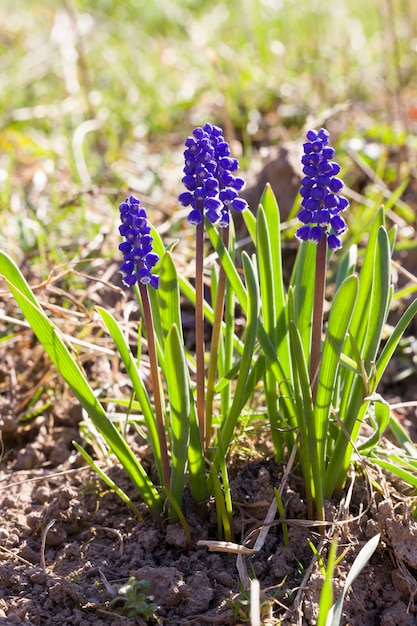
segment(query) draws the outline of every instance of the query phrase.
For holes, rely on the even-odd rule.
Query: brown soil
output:
[[[23,624],[40,626],[52,624],[82,626],[89,624],[116,626],[158,623],[140,616],[125,618],[122,603],[109,607],[119,586],[132,577],[149,582],[149,592],[158,606],[156,616],[160,624],[173,625],[241,624],[248,621],[241,601],[248,599],[239,580],[236,554],[208,551],[206,546],[197,547],[197,541],[218,538],[214,509],[206,521],[200,520],[189,507],[186,517],[193,537],[190,547],[181,525],[159,525],[149,517],[116,465],[109,470],[125,488],[143,513],[141,522],[133,516],[116,495],[108,491],[89,469],[81,466],[80,460],[71,449],[71,440],[78,436],[76,426],[67,424],[57,428],[38,417],[38,423],[25,432],[18,429],[7,437],[0,477],[0,624]],[[342,624],[353,626],[408,626],[416,623],[417,525],[410,513],[404,485],[395,485],[372,469],[375,488],[371,497],[360,473],[343,508],[328,504],[328,519],[338,519],[339,552],[344,555],[337,568],[334,586],[338,596],[355,556],[369,538],[380,532],[382,541],[369,564],[353,585],[345,603]],[[260,581],[264,605],[263,624],[312,625],[316,623],[319,598],[323,579],[308,540],[312,541],[326,558],[328,541],[306,524],[306,509],[301,495],[303,487],[291,477],[282,488],[290,541],[285,545],[281,523],[272,524],[261,549],[255,554],[242,557],[240,570],[256,576]],[[273,488],[282,486],[283,470],[273,462],[259,456],[244,465],[237,461],[232,487],[235,509],[235,540],[252,547],[274,497]],[[74,405],[68,405],[68,415],[74,415]]]

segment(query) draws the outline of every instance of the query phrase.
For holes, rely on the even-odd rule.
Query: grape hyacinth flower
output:
[[[151,269],[155,266],[159,259],[159,255],[153,252],[153,238],[150,234],[151,228],[147,218],[146,210],[140,204],[140,200],[132,195],[122,202],[119,208],[120,212],[121,224],[119,227],[119,233],[127,240],[123,242],[118,246],[124,256],[124,261],[121,265],[120,270],[124,284],[128,286],[132,286],[136,283],[149,284],[154,288],[158,288],[159,277],[155,274],[151,274]]]
[[[185,162],[183,182],[187,190],[179,196],[179,202],[184,206],[190,206],[191,210],[188,216],[189,223],[196,226],[202,222],[205,215],[212,224],[217,224],[221,227],[228,227],[230,220],[230,207],[239,212],[243,211],[247,206],[247,202],[238,196],[238,192],[243,189],[245,182],[242,178],[233,174],[238,168],[239,164],[237,159],[231,157],[230,147],[223,137],[221,128],[208,123],[201,127],[197,127],[185,142],[184,158]]]
[[[339,214],[349,206],[348,200],[343,196],[339,195],[345,185],[337,175],[340,171],[340,166],[331,160],[334,156],[335,150],[328,145],[329,132],[322,128],[318,131],[310,129],[306,136],[308,141],[303,144],[304,154],[301,160],[305,176],[301,182],[300,193],[303,199],[301,203],[302,207],[298,214],[298,218],[303,224],[296,232],[296,236],[303,241],[308,240],[318,244],[324,234],[327,238],[327,243],[330,249],[338,249],[343,245],[339,236],[347,230],[346,222]]]

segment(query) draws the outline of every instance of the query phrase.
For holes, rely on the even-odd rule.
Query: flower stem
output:
[[[196,277],[195,281],[196,291],[195,322],[196,366],[196,380],[197,384],[196,395],[196,405],[201,439],[203,446],[206,438],[205,401],[205,367],[204,356],[205,352],[204,333],[204,288],[203,284],[204,260],[204,221],[196,226]]]
[[[142,302],[147,338],[148,352],[150,363],[151,376],[153,387],[154,400],[157,430],[160,447],[163,485],[169,490],[170,488],[170,474],[166,438],[166,434],[163,411],[161,384],[158,365],[153,320],[148,291],[147,285],[139,282],[139,289]]]
[[[312,395],[313,401],[315,404],[318,382],[320,362],[321,339],[323,324],[323,316],[325,292],[327,259],[327,238],[323,232],[322,236],[317,245],[316,261],[315,282],[314,302],[312,328],[310,371],[310,380],[312,388]]]
[[[226,274],[222,265],[220,265],[213,327],[211,340],[209,365],[208,369],[206,407],[206,449],[210,444],[211,430],[213,411],[213,406],[215,379],[217,368],[217,363],[222,322],[223,318],[224,305],[226,285]],[[222,240],[227,250],[229,243],[229,228],[222,228]]]

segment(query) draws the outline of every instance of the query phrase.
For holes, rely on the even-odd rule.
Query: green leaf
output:
[[[276,345],[276,325],[275,327],[276,315],[274,289],[275,285],[274,276],[274,265],[272,259],[272,252],[269,226],[267,223],[265,213],[261,204],[258,209],[257,222],[257,256],[262,309],[263,322],[265,330],[274,345]]]
[[[313,501],[317,512],[318,519],[324,519],[323,482],[323,475],[321,471],[318,454],[317,437],[311,388],[308,367],[300,333],[295,323],[290,321],[290,345],[291,355],[294,371],[294,386],[297,408],[297,422],[300,434],[300,456],[307,495],[308,511],[309,516],[313,515],[312,506]],[[290,311],[292,308],[292,303],[290,303]]]
[[[307,360],[309,366],[310,358],[311,335],[312,329],[312,319],[314,303],[315,273],[317,244],[307,241],[301,243],[298,251],[294,268],[290,284],[294,291],[294,315],[293,319],[300,333],[303,347]]]
[[[379,225],[379,219],[377,218],[371,231],[370,240],[366,249],[364,263],[361,270],[358,296],[350,327],[350,333],[353,338],[352,346],[356,346],[360,353],[366,377],[370,377],[372,373],[372,364],[375,360],[382,336],[384,324],[387,316],[392,293],[390,286],[390,264],[391,260],[389,239],[385,228]],[[330,497],[333,493],[341,490],[345,481],[353,450],[349,437],[354,444],[369,402],[364,401],[368,391],[366,378],[344,368],[341,381],[342,393],[340,405],[340,415],[343,421],[343,426],[340,430],[326,471],[325,486],[326,497]],[[346,341],[344,349],[349,345]],[[366,285],[366,292],[363,286]]]
[[[243,285],[238,272],[215,227],[206,220],[207,232],[225,270],[228,279],[245,314],[247,314],[248,304],[248,295],[247,291]],[[287,413],[294,413],[291,399],[292,395],[290,386],[288,383],[288,373],[284,371],[281,363],[277,356],[276,349],[267,334],[263,326],[260,322],[257,327],[258,338],[266,357],[269,361],[269,366],[273,372],[282,392],[282,395],[286,397]],[[258,284],[256,278],[254,283]],[[243,252],[242,259],[245,254]]]
[[[337,547],[337,540],[333,537],[329,552],[325,577],[320,595],[319,606],[319,614],[317,620],[317,626],[325,626],[327,617],[330,610],[333,599],[333,579],[336,561]]]
[[[213,492],[214,490],[216,508],[218,532],[218,536],[222,538],[222,529],[224,529],[225,536],[229,542],[231,540],[233,535],[231,523],[232,521],[228,513],[227,506],[218,474],[220,470],[215,469],[214,465],[211,465],[210,475],[213,486]],[[224,460],[220,463],[224,466]]]
[[[220,345],[222,356],[219,360],[219,368],[218,372],[219,378],[223,377],[232,368],[234,356],[233,348],[235,334],[234,334],[236,310],[235,303],[235,294],[232,286],[227,279],[226,286],[224,308],[224,316],[225,326]],[[222,390],[220,396],[221,416],[228,415],[231,406],[232,390],[232,385],[228,383]],[[230,231],[229,244],[229,251],[233,259],[235,256],[235,240],[234,229]],[[242,349],[238,350],[238,354],[242,354],[243,346]]]
[[[168,333],[165,348],[166,371],[170,414],[172,466],[170,492],[175,501],[181,506],[184,487],[190,436],[190,397],[191,385],[182,341],[177,326],[173,325]],[[175,514],[175,509],[171,508],[170,515]]]
[[[331,404],[338,374],[341,353],[352,316],[358,292],[358,278],[355,274],[345,279],[336,293],[331,309],[325,337],[323,353],[320,368],[314,417],[316,428],[318,452],[322,475],[324,474],[326,451],[326,444],[328,436],[328,428]]]
[[[395,250],[395,249],[396,240],[398,232],[398,227],[399,226],[395,225],[388,231],[388,235],[390,247],[391,256],[392,256]]]
[[[387,232],[384,227],[380,227],[378,231],[374,270],[370,293],[368,294],[370,315],[368,321],[363,357],[368,373],[370,364],[374,361],[381,341],[384,326],[388,313],[391,297],[390,285],[391,277],[390,266],[391,268],[391,250]]]
[[[207,502],[209,498],[209,490],[206,473],[206,464],[204,452],[201,439],[197,416],[194,401],[194,397],[190,395],[190,441],[188,451],[188,464],[190,487],[190,491],[194,501],[198,504]]]
[[[67,383],[102,435],[127,472],[132,481],[155,516],[159,516],[162,510],[162,501],[157,491],[140,463],[136,458],[124,439],[107,416],[104,410],[64,342],[59,330],[47,317],[16,264],[4,253],[0,251],[0,272],[4,277],[23,314],[59,372]]]
[[[365,343],[368,327],[368,321],[370,316],[374,315],[370,308],[370,296],[374,281],[374,274],[376,266],[376,251],[378,240],[378,235],[379,229],[384,220],[384,215],[381,209],[374,220],[369,236],[365,252],[364,259],[360,274],[359,292],[354,314],[352,319],[350,331],[356,342],[361,352]]]
[[[336,279],[336,291],[341,284],[347,277],[355,272],[357,261],[358,249],[356,244],[350,246],[346,254],[342,258],[339,264]]]
[[[376,362],[376,377],[371,377],[371,384],[375,387],[378,385],[386,368],[406,329],[412,320],[417,314],[417,299],[410,304],[397,323],[390,335]]]
[[[256,243],[256,218],[254,214],[248,209],[246,209],[242,212],[242,216],[249,233],[250,236],[254,244]]]
[[[261,198],[261,205],[257,220],[259,233],[258,237],[257,252],[260,269],[262,305],[264,308],[264,301],[266,297],[272,300],[272,305],[267,304],[274,316],[274,336],[270,333],[264,316],[264,327],[271,340],[275,339],[278,357],[282,366],[288,377],[291,377],[291,367],[289,357],[289,348],[288,325],[286,309],[287,301],[283,278],[281,246],[280,219],[279,208],[274,193],[268,183]],[[263,294],[262,277],[265,273],[271,276],[265,280],[265,288],[271,290],[267,295]],[[265,241],[265,252],[263,243]]]
[[[178,276],[181,293],[193,304],[195,305],[196,300],[195,293],[195,288],[191,285],[187,279],[182,276]],[[233,339],[233,345],[237,352],[242,353],[243,349],[243,344],[240,340],[234,333],[235,332],[230,333],[230,327],[224,321],[222,324],[222,331],[225,336],[231,334]],[[204,300],[204,318],[212,325],[214,321],[214,309]],[[232,298],[234,293],[232,289]]]
[[[248,378],[253,359],[257,330],[259,310],[259,295],[258,284],[254,268],[247,254],[244,252],[242,255],[243,264],[248,296],[247,307],[247,322],[245,334],[244,349],[242,356],[241,366],[236,383],[236,387],[232,404],[228,416],[224,419],[216,439],[217,449],[214,456],[213,463],[214,467],[219,470],[221,463],[221,459],[225,457],[233,435],[237,421],[244,406],[244,401],[245,397],[248,392],[247,385]]]
[[[158,302],[162,328],[165,338],[175,323],[182,342],[183,342],[180,306],[180,294],[177,271],[170,252],[166,252],[162,259],[160,270],[159,286],[157,291],[158,295]]]
[[[263,320],[265,330],[272,344],[277,345],[276,308],[275,287],[275,264],[273,260],[271,236],[279,221],[270,215],[271,224],[268,224],[263,206],[259,205],[257,219],[257,256]],[[264,376],[264,385],[265,401],[271,426],[271,430],[276,458],[282,460],[282,439],[279,429],[279,420],[277,382],[272,372],[268,367]],[[276,246],[276,234],[273,240]],[[270,200],[267,205],[272,205]],[[268,200],[267,196],[264,200]]]
[[[247,305],[248,295],[239,275],[236,267],[217,230],[214,225],[207,220],[205,220],[206,229],[212,244],[218,255],[220,261],[232,286],[238,300],[245,314],[246,313],[248,304]]]
[[[371,450],[377,446],[382,436],[388,425],[390,418],[390,407],[388,403],[380,397],[377,398],[373,405],[374,409],[374,416],[370,415],[371,421],[375,428],[374,433],[359,446],[358,447],[359,452],[363,454],[367,451]],[[370,414],[369,409],[367,414]]]
[[[271,252],[271,265],[269,270],[272,275],[272,281],[273,285],[272,294],[274,298],[274,303],[276,318],[276,328],[279,339],[288,334],[288,330],[285,318],[282,314],[285,309],[285,292],[283,278],[281,248],[280,217],[279,208],[274,193],[268,183],[261,198],[261,205],[263,209],[265,217],[265,223],[268,233],[269,244]],[[259,255],[261,251],[258,246],[257,250]],[[288,341],[287,343],[287,354],[288,352]]]

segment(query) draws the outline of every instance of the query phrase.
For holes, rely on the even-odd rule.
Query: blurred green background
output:
[[[181,152],[184,139],[194,126],[210,121],[221,125],[244,169],[248,169],[264,147],[300,139],[303,129],[326,123],[335,144],[347,155],[351,147],[393,191],[405,180],[404,189],[413,189],[416,147],[417,107],[417,3],[411,0],[335,0],[331,2],[283,0],[200,1],[66,0],[2,0],[0,11],[0,246],[20,261],[27,253],[40,257],[45,270],[88,247],[98,233],[113,233],[118,203],[128,189],[145,199],[162,224],[178,210],[176,198],[181,191]],[[346,156],[345,171],[356,170]],[[414,213],[405,211],[404,219],[409,225]],[[103,242],[101,253],[111,254]]]

